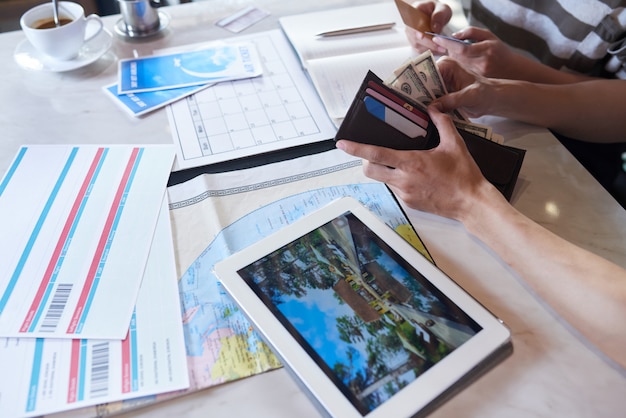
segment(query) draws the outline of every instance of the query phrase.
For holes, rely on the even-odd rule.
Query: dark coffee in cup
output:
[[[42,19],[37,21],[33,23],[32,27],[36,29],[48,29],[56,27],[55,23],[54,18],[49,18],[45,19]],[[73,20],[72,19],[64,17],[59,17],[59,25],[61,26],[69,23]]]
[[[94,14],[85,17],[83,7],[78,3],[66,1],[60,1],[59,6],[59,17],[63,25],[56,28],[54,24],[53,2],[45,2],[26,11],[20,18],[20,25],[30,44],[40,53],[51,59],[62,61],[68,61],[77,57],[82,47],[104,30],[102,19]],[[87,28],[88,24],[91,28],[87,34]]]

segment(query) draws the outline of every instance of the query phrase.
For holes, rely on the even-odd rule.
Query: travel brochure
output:
[[[168,54],[120,60],[118,70],[118,93],[134,93],[146,91],[152,91],[212,83],[243,78],[255,77],[262,73],[259,58],[253,43],[232,44],[221,42],[216,42],[206,48]]]
[[[118,70],[118,79],[116,83],[104,87],[104,91],[123,109],[131,115],[137,117],[145,114],[204,89],[216,83],[256,77],[262,74],[262,67],[259,55],[254,44],[250,42],[227,43],[219,41],[161,51],[156,55],[145,57],[120,60]]]
[[[114,100],[121,108],[132,116],[138,117],[143,115],[198,92],[211,86],[213,84],[209,84],[198,86],[190,86],[164,90],[123,94],[118,94],[118,84],[115,83],[104,87],[106,94]]]

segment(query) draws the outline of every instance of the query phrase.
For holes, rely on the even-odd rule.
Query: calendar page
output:
[[[168,106],[168,117],[177,153],[176,170],[211,164],[330,139],[334,137],[336,130],[314,88],[300,64],[284,34],[279,29],[255,34],[250,41],[255,43],[263,64],[263,74],[259,77],[219,83]],[[244,38],[233,38],[233,42],[241,42]]]

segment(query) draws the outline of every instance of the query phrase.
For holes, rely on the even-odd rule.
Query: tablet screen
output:
[[[482,327],[441,292],[351,212],[347,212],[237,271],[240,276],[279,320],[362,415],[369,413],[477,334]]]

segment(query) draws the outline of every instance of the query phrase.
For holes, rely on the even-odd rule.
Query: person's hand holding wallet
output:
[[[335,140],[343,139],[401,150],[424,150],[436,147],[439,143],[439,134],[435,126],[421,106],[401,95],[385,85],[373,72],[369,71],[362,83],[336,135]],[[499,144],[459,129],[460,134],[464,140],[469,151],[487,180],[492,183],[509,201],[513,192],[525,154],[525,150]]]

